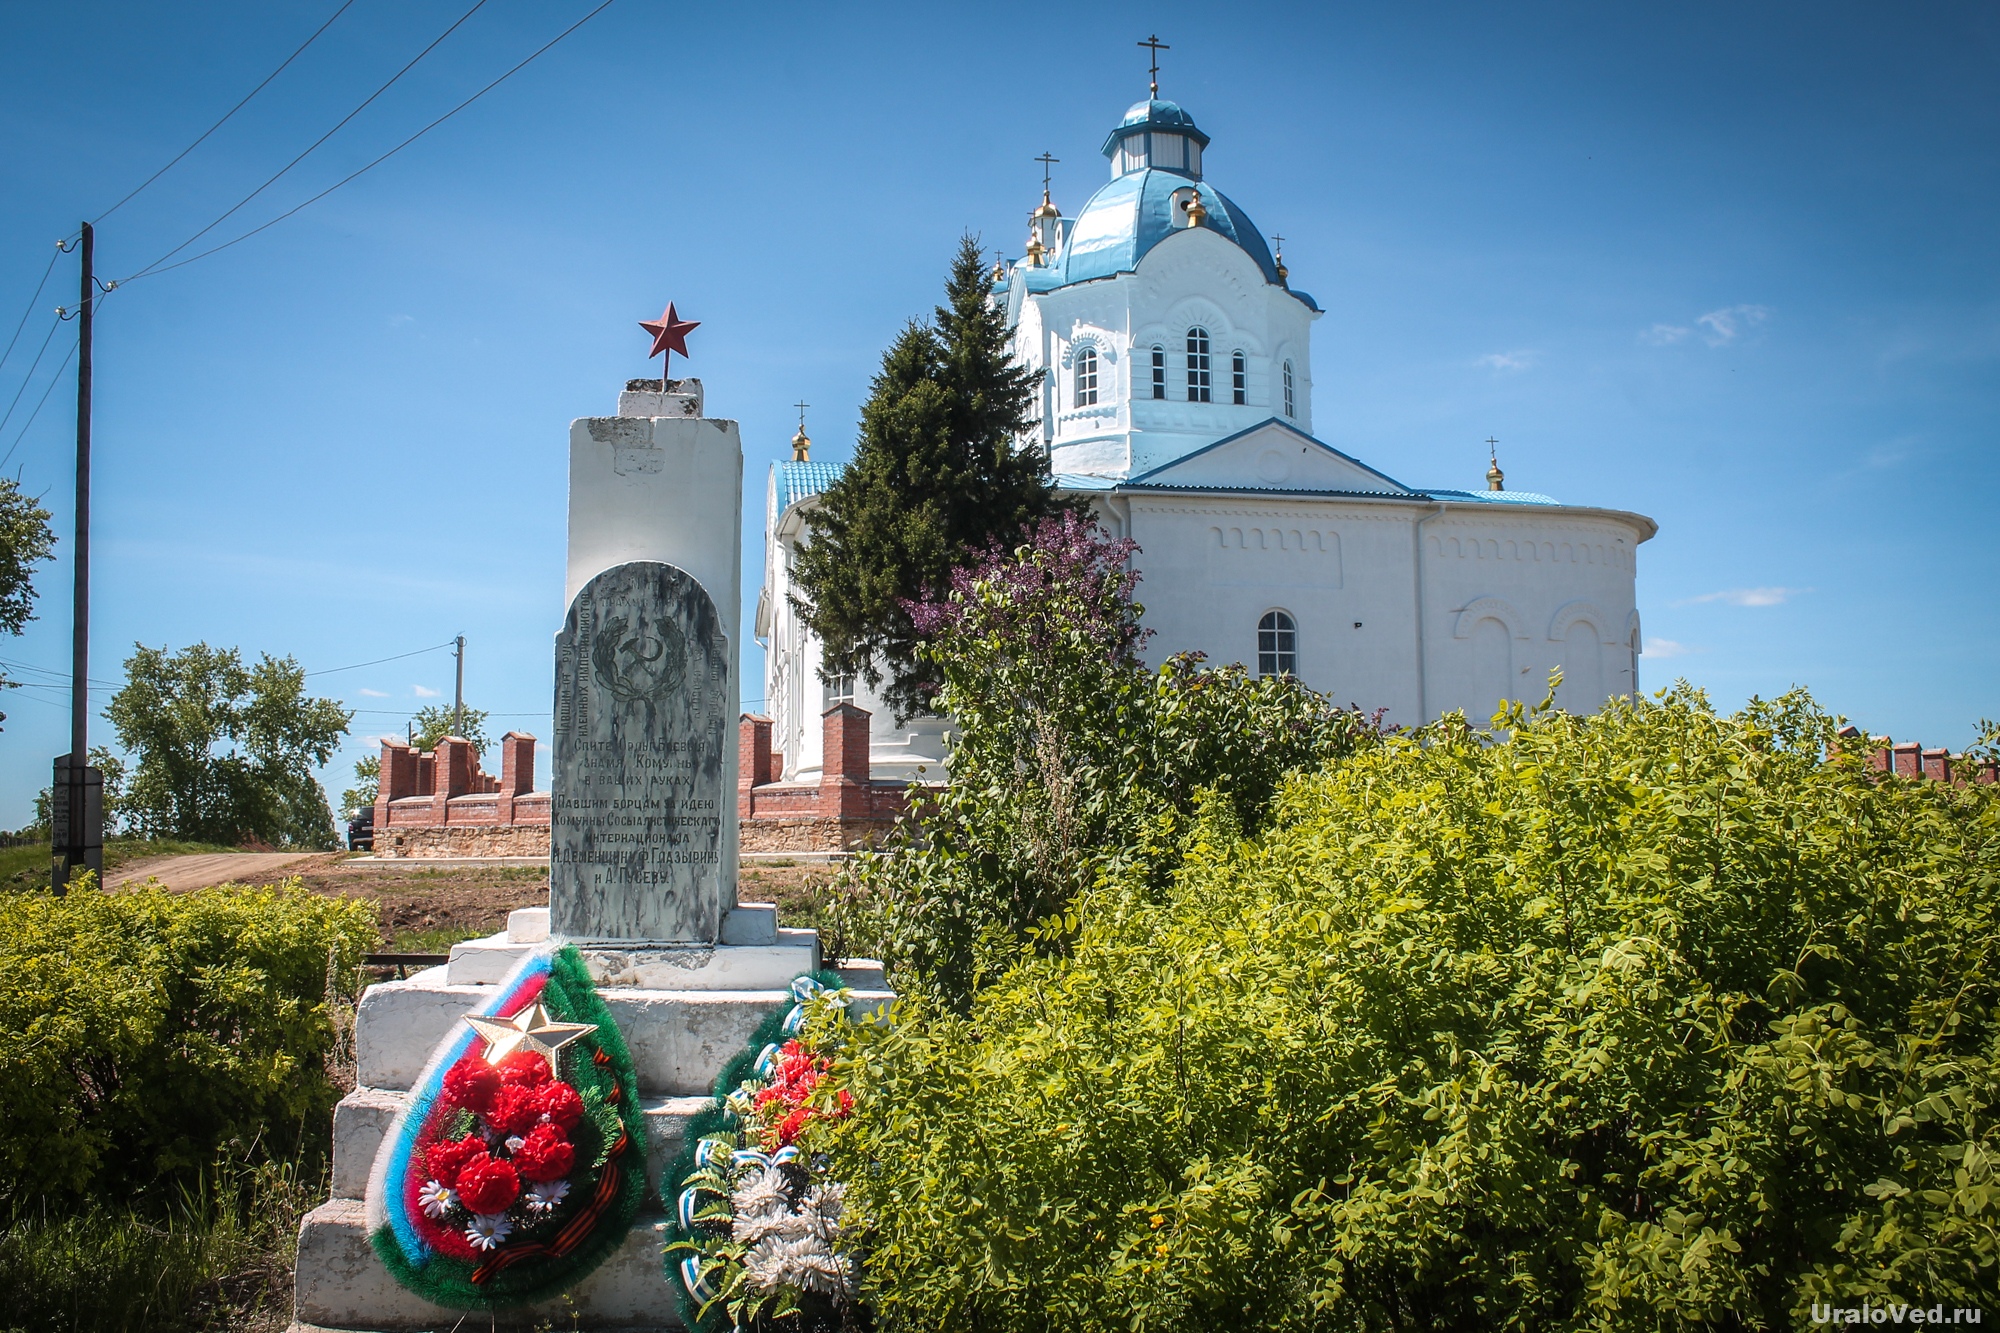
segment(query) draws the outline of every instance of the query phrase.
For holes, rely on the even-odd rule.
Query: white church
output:
[[[995,267],[993,299],[1006,307],[1020,364],[1042,373],[1041,438],[1058,489],[1088,498],[1109,533],[1136,540],[1150,660],[1197,649],[1215,663],[1240,662],[1261,673],[1288,673],[1340,703],[1385,710],[1388,723],[1420,723],[1457,709],[1481,725],[1503,700],[1542,698],[1551,669],[1564,672],[1557,703],[1579,713],[1638,689],[1639,620],[1635,605],[1636,550],[1657,528],[1637,512],[1566,505],[1544,494],[1508,490],[1496,461],[1483,491],[1410,485],[1315,438],[1310,329],[1323,312],[1289,277],[1247,215],[1203,174],[1209,139],[1181,107],[1154,97],[1133,106],[1104,142],[1111,177],[1070,220],[1044,196],[1022,258]],[[902,726],[864,683],[820,680],[820,647],[791,608],[790,557],[805,535],[804,516],[841,466],[807,460],[802,430],[793,461],[774,465],[769,478],[764,579],[754,630],[766,650],[766,707],[786,782],[815,782],[823,769],[821,712],[841,700],[871,711],[870,766],[877,779],[943,776],[943,721],[917,718]]]

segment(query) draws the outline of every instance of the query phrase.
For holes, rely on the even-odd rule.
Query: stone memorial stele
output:
[[[557,644],[550,923],[553,934],[581,943],[717,943],[735,885],[725,882],[725,817],[734,822],[734,793],[724,787],[733,708],[732,651],[713,600],[697,580],[673,564],[632,560],[593,577],[574,598]]]

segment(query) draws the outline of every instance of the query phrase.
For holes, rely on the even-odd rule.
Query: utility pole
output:
[[[459,634],[455,640],[456,678],[452,735],[463,738],[463,685],[465,636]]]
[[[74,562],[74,581],[70,753],[56,759],[51,794],[52,890],[58,894],[65,893],[71,874],[87,868],[102,878],[102,775],[88,765],[88,715],[89,511],[93,354],[92,339],[95,296],[93,227],[86,221],[81,227],[78,374]]]

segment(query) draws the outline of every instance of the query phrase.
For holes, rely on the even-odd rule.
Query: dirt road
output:
[[[169,890],[185,891],[225,883],[269,883],[304,869],[297,863],[329,857],[322,853],[263,853],[247,852],[171,856],[140,861],[105,875],[105,888],[111,890],[136,885],[156,877]]]

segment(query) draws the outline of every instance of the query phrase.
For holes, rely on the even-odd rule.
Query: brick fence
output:
[[[375,806],[375,855],[396,857],[547,856],[550,850],[550,794],[533,790],[535,737],[512,731],[501,740],[501,775],[483,773],[471,743],[458,737],[441,740],[433,752],[420,752],[401,740],[385,739],[382,744],[379,794]],[[878,843],[909,806],[904,783],[871,780],[869,750],[870,713],[849,704],[838,704],[823,714],[825,764],[818,783],[780,783],[783,755],[772,752],[772,719],[747,713],[740,718],[738,807],[743,852],[847,852]]]
[[[403,741],[383,739],[379,790],[375,808],[375,854],[404,857],[548,855],[550,847],[550,793],[533,791],[535,737],[511,731],[500,742],[502,771],[498,779],[482,771],[473,745],[463,738],[445,738],[430,752],[419,752]]]
[[[739,722],[738,808],[743,852],[818,852],[855,850],[878,843],[908,807],[906,784],[871,780],[869,750],[870,713],[846,702],[823,713],[823,770],[818,783],[785,783],[778,780],[783,768],[783,755],[772,750],[772,718],[746,713]]]
[[[1871,771],[1913,779],[1960,783],[1975,782],[1985,784],[2000,782],[2000,762],[1993,759],[1974,760],[1962,755],[1955,759],[1947,749],[1927,748],[1916,742],[1896,743],[1888,736],[1866,737],[1857,727],[1847,726],[1838,733],[1840,744],[1862,743],[1866,750],[1866,765]]]

